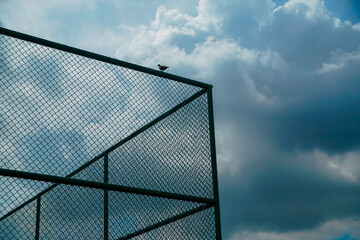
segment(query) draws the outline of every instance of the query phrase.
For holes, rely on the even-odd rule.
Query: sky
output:
[[[213,85],[216,140],[223,239],[228,240],[247,239],[264,240],[282,239],[345,240],[360,239],[360,99],[360,2],[355,0],[277,0],[231,0],[222,2],[213,0],[125,1],[39,1],[1,0],[0,5],[0,25],[7,28],[134,63],[155,69],[158,63],[170,66],[167,72],[205,82]]]

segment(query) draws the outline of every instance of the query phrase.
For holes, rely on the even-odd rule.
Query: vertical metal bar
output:
[[[40,234],[40,216],[41,200],[41,196],[39,196],[37,197],[36,214],[36,221],[35,236],[35,240],[39,240]]]
[[[109,197],[108,190],[104,190],[104,240],[108,240],[109,238],[108,230],[109,226],[108,224],[109,220],[108,207],[109,204],[108,199]],[[104,183],[108,183],[108,154],[107,152],[104,156]]]
[[[215,213],[216,238],[218,240],[222,240],[221,233],[220,210],[219,194],[218,185],[217,167],[216,160],[216,155],[215,136],[214,121],[213,106],[212,91],[212,87],[207,90],[208,103],[209,125],[210,141],[211,157],[212,173],[213,187],[214,199],[216,203],[214,207]]]

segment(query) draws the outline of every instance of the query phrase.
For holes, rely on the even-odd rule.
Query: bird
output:
[[[158,64],[157,67],[158,65],[159,70],[164,71],[168,68],[170,67]]]

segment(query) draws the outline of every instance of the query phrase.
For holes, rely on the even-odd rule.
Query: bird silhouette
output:
[[[158,64],[159,70],[164,71],[168,68],[170,67]]]

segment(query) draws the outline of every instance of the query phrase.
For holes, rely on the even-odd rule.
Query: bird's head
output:
[[[160,66],[160,64],[156,65],[159,66]]]

